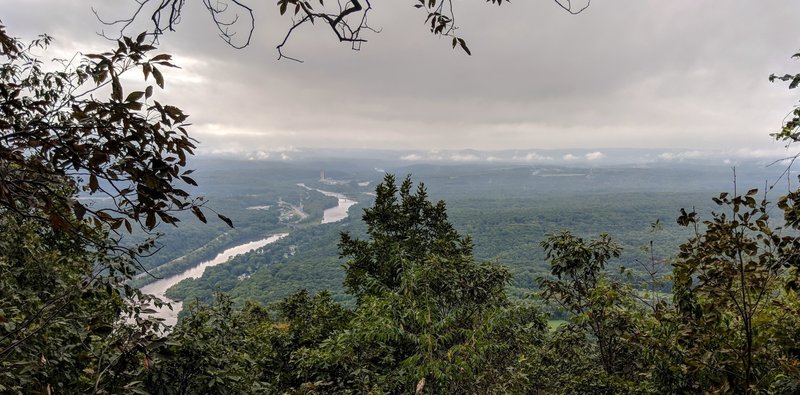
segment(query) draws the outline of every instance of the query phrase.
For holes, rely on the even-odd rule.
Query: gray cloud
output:
[[[301,31],[290,42],[288,52],[307,61],[302,64],[276,60],[275,47],[290,22],[277,16],[272,4],[256,4],[257,30],[251,46],[239,52],[230,48],[215,36],[215,30],[199,5],[190,2],[179,31],[164,37],[162,51],[173,53],[183,69],[167,72],[167,98],[191,114],[195,137],[202,141],[205,152],[272,152],[304,147],[441,149],[573,148],[656,147],[713,150],[776,150],[768,135],[796,101],[792,92],[766,81],[767,74],[794,69],[789,57],[798,46],[794,23],[800,13],[798,2],[782,1],[768,4],[742,0],[722,2],[652,1],[597,3],[580,16],[570,16],[548,1],[524,1],[497,8],[479,2],[457,3],[456,16],[475,56],[450,50],[449,42],[432,37],[421,22],[423,15],[406,1],[380,3],[371,17],[372,25],[384,29],[357,52],[338,42],[321,26]],[[86,48],[102,48],[108,44],[94,34],[103,27],[92,18],[89,1],[29,0],[6,7],[3,21],[14,35],[30,37],[43,31],[58,37],[57,49],[65,53]],[[124,15],[123,1],[94,1],[94,7],[109,17]]]

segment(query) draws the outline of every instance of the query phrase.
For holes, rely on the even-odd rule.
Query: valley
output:
[[[365,158],[356,160],[333,158],[283,162],[196,159],[197,177],[211,207],[234,219],[235,229],[226,229],[218,224],[204,225],[188,219],[177,228],[163,227],[164,248],[148,260],[153,274],[173,273],[168,286],[157,289],[171,300],[211,301],[217,291],[228,293],[239,303],[249,300],[272,304],[302,288],[314,292],[328,289],[336,300],[349,304],[353,300],[342,289],[343,270],[337,247],[340,231],[362,236],[365,230],[359,218],[362,209],[372,204],[374,189],[384,175],[377,168],[424,183],[431,199],[445,199],[451,220],[458,230],[473,237],[476,258],[506,264],[514,274],[508,293],[521,299],[537,289],[536,279],[548,273],[540,242],[548,234],[567,229],[588,237],[606,232],[623,245],[624,253],[609,271],[616,274],[621,265],[636,272],[638,264],[649,257],[645,248],[653,241],[654,255],[667,261],[689,234],[674,223],[680,207],[709,212],[715,207],[710,198],[718,192],[733,187],[731,166],[708,163],[574,167],[509,163],[426,163],[414,164]],[[198,275],[175,277],[174,271],[198,265],[233,247],[271,235],[287,235],[247,252],[224,257],[224,264],[215,264]],[[738,187],[763,185],[777,179],[781,169],[752,161],[737,167]],[[663,226],[659,232],[650,232],[650,226],[657,221]],[[176,257],[159,265],[158,256]],[[189,251],[173,246],[194,246]],[[318,176],[322,169],[327,179]]]

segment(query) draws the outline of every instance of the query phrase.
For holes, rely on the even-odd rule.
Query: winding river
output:
[[[206,268],[218,265],[226,262],[234,256],[249,252],[275,242],[286,236],[290,233],[280,233],[262,239],[232,247],[223,251],[211,260],[205,261],[179,274],[164,278],[149,284],[141,288],[142,292],[156,296],[172,305],[172,310],[165,306],[160,309],[153,307],[156,311],[152,316],[163,318],[166,325],[174,326],[177,322],[178,315],[182,309],[182,302],[170,300],[165,294],[170,287],[187,278],[198,278],[202,276]],[[316,189],[319,193],[338,198],[337,206],[324,210],[321,224],[337,222],[347,218],[349,208],[358,202],[342,194]],[[312,190],[302,184],[297,185]]]
[[[327,191],[317,190],[319,192],[327,196],[337,197],[338,201],[337,206],[324,210],[323,215],[322,224],[337,222],[347,218],[349,208],[357,203],[357,201],[348,198],[342,194]]]
[[[283,233],[273,235],[263,239],[243,244],[224,250],[211,260],[205,261],[179,274],[164,278],[149,284],[141,288],[142,293],[151,294],[156,296],[172,305],[172,310],[165,306],[157,310],[157,312],[153,315],[164,319],[164,323],[168,325],[175,325],[178,315],[182,308],[182,302],[172,300],[166,297],[165,292],[171,287],[181,281],[188,278],[198,278],[202,276],[206,268],[218,265],[226,262],[233,257],[262,247],[279,240],[289,234],[287,233]]]
[[[337,222],[347,218],[349,208],[356,204],[358,202],[351,199],[343,194],[311,188],[302,183],[295,184],[305,189],[316,191],[326,196],[334,197],[338,199],[337,206],[324,210],[323,215],[322,224]]]

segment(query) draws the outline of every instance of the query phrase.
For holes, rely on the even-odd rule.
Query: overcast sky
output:
[[[644,0],[596,1],[582,15],[570,16],[550,0],[522,0],[498,7],[479,1],[454,1],[460,35],[468,40],[473,56],[450,48],[448,39],[437,39],[426,29],[422,12],[412,7],[413,0],[375,1],[370,25],[382,29],[357,51],[339,42],[321,24],[298,31],[287,46],[287,54],[306,60],[303,64],[277,59],[276,47],[291,20],[279,17],[272,1],[254,1],[257,23],[251,46],[240,51],[223,44],[198,0],[190,0],[178,31],[163,37],[161,51],[172,53],[182,69],[167,74],[167,100],[191,114],[193,136],[202,142],[203,151],[276,151],[306,147],[432,149],[660,148],[675,148],[780,154],[782,146],[768,138],[799,97],[781,84],[767,82],[769,73],[800,71],[800,64],[789,57],[800,48],[800,1],[736,1]],[[12,35],[28,38],[42,32],[56,37],[56,52],[103,50],[109,44],[95,34],[104,28],[94,19],[90,5],[111,19],[133,11],[133,0],[0,0],[1,17]]]

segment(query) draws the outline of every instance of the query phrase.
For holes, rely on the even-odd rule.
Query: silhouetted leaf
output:
[[[194,214],[201,222],[206,223],[207,221],[206,217],[205,216],[202,212],[199,206],[192,206],[192,208],[191,209]]]
[[[231,219],[221,214],[217,214],[218,218],[225,222],[229,227],[234,228],[234,227],[233,223]]]
[[[153,66],[152,69],[152,73],[158,86],[163,89],[164,87],[164,81],[163,77],[161,73],[157,68]]]

